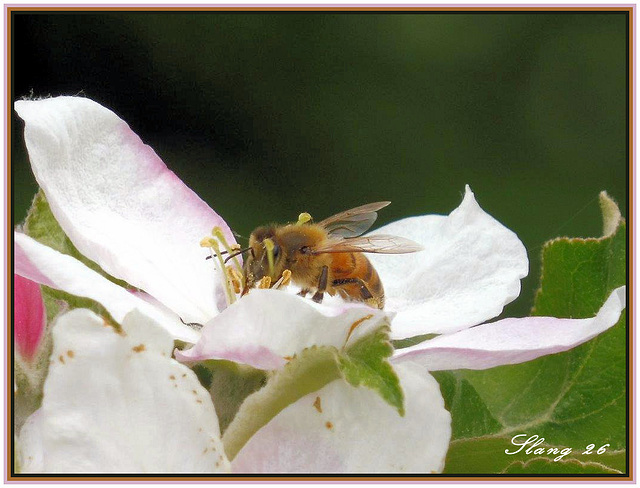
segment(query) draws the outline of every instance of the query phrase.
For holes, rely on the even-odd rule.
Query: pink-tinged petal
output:
[[[230,468],[221,440],[217,416],[209,394],[201,385],[192,370],[170,358],[173,339],[146,316],[137,311],[127,314],[122,324],[124,333],[118,333],[111,327],[104,327],[102,319],[86,309],[77,309],[60,316],[53,328],[53,346],[52,359],[44,388],[41,408],[29,418],[21,430],[17,448],[22,473],[200,473],[228,472]]]
[[[77,296],[90,298],[103,305],[116,321],[121,322],[130,310],[137,309],[158,322],[175,338],[187,342],[195,342],[199,336],[197,332],[182,323],[176,315],[172,317],[117,285],[111,282],[76,259],[41,244],[25,234],[14,232],[14,261],[15,273],[36,282]]]
[[[391,234],[408,238],[424,245],[424,250],[416,253],[397,255],[370,255],[369,258],[379,274],[385,289],[386,310],[397,313],[392,325],[392,338],[397,339],[432,333],[451,333],[483,322],[500,314],[504,306],[514,300],[520,293],[520,280],[528,274],[528,260],[525,247],[515,234],[481,209],[468,185],[461,205],[447,216],[430,215],[407,218],[387,225],[372,233]]]
[[[418,362],[431,371],[463,369],[486,369],[502,365],[515,364],[532,360],[541,356],[565,351],[577,346],[593,338],[616,324],[626,306],[626,286],[615,289],[595,317],[587,319],[562,319],[550,317],[530,317],[518,319],[510,318],[472,328],[452,334],[444,335],[407,348],[395,351],[393,359],[394,364],[405,361]]]
[[[406,364],[396,367],[405,395],[406,416],[401,417],[395,409],[386,403],[373,391],[365,387],[354,388],[342,380],[338,380],[288,406],[252,437],[232,462],[233,472],[240,473],[431,473],[442,471],[451,434],[450,415],[445,408],[438,384],[420,365]]]
[[[215,281],[220,279],[211,261],[204,261],[209,252],[198,245],[201,239],[210,234],[213,226],[221,226],[231,244],[236,242],[226,223],[167,167],[149,146],[145,145],[117,115],[89,99],[76,97],[59,97],[35,101],[19,101],[15,103],[16,112],[25,122],[25,139],[34,175],[46,195],[55,217],[80,252],[99,264],[108,273],[148,292],[188,322],[204,323],[217,314]]]
[[[285,357],[291,357],[312,345],[326,345],[341,348],[348,341],[354,341],[388,321],[387,315],[382,311],[361,305],[344,304],[340,307],[316,304],[308,299],[277,290],[267,289],[255,289],[225,310],[202,328],[200,339],[192,349],[175,352],[176,359],[184,361],[195,361],[209,359],[225,359],[250,365],[256,368],[268,370],[277,369],[286,363]],[[358,326],[350,333],[352,325],[362,319]]]
[[[43,335],[46,322],[46,314],[42,297],[39,285],[35,282],[18,275],[14,273],[14,337],[18,352],[23,359],[30,360],[34,358]]]

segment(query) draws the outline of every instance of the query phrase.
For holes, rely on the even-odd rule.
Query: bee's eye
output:
[[[280,252],[280,247],[278,244],[274,244],[273,250],[273,254],[274,258],[277,258],[279,256]]]

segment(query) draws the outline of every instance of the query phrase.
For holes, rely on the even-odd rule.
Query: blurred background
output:
[[[52,13],[14,13],[12,20],[12,97],[81,94],[97,101],[120,115],[181,179],[224,217],[233,229],[246,237],[257,224],[295,220],[303,210],[320,219],[344,209],[382,199],[394,202],[379,215],[380,225],[406,216],[429,213],[447,214],[460,204],[465,184],[470,184],[481,207],[518,234],[529,251],[531,271],[520,298],[506,309],[507,316],[528,314],[538,285],[541,247],[546,240],[563,235],[588,237],[602,234],[597,194],[605,189],[618,201],[626,217],[627,197],[627,13],[257,13],[190,12]],[[14,113],[12,128],[13,223],[21,223],[37,188],[25,154],[21,123]]]

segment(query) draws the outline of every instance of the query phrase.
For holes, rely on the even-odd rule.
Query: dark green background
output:
[[[597,195],[604,188],[619,202],[625,215],[627,202],[627,13],[136,13],[39,14],[15,13],[12,18],[13,96],[83,94],[114,110],[147,142],[182,179],[244,236],[260,223],[293,220],[303,210],[319,218],[353,206],[384,199],[394,203],[379,216],[381,224],[412,214],[448,213],[459,204],[466,183],[470,184],[483,208],[519,235],[529,251],[531,271],[520,300],[506,311],[512,315],[528,314],[539,279],[539,257],[543,241],[560,235],[593,236],[602,233]],[[19,120],[14,117],[12,140],[15,224],[23,219],[36,187],[26,159]]]

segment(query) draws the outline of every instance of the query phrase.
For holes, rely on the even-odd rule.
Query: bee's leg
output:
[[[200,330],[203,326],[204,325],[196,322],[186,322],[180,317],[179,317],[181,322],[183,323],[183,324],[196,329],[196,330]]]
[[[304,288],[297,294],[300,296],[305,297],[310,291],[309,289],[305,288]]]
[[[323,266],[320,276],[318,284],[316,293],[312,296],[313,301],[318,303],[322,302],[323,298],[323,294],[327,287],[328,277],[328,266]]]
[[[360,292],[362,300],[366,302],[374,298],[367,285],[361,278],[347,278],[343,279],[337,279],[332,282],[333,287],[337,287],[348,284],[360,284]]]

